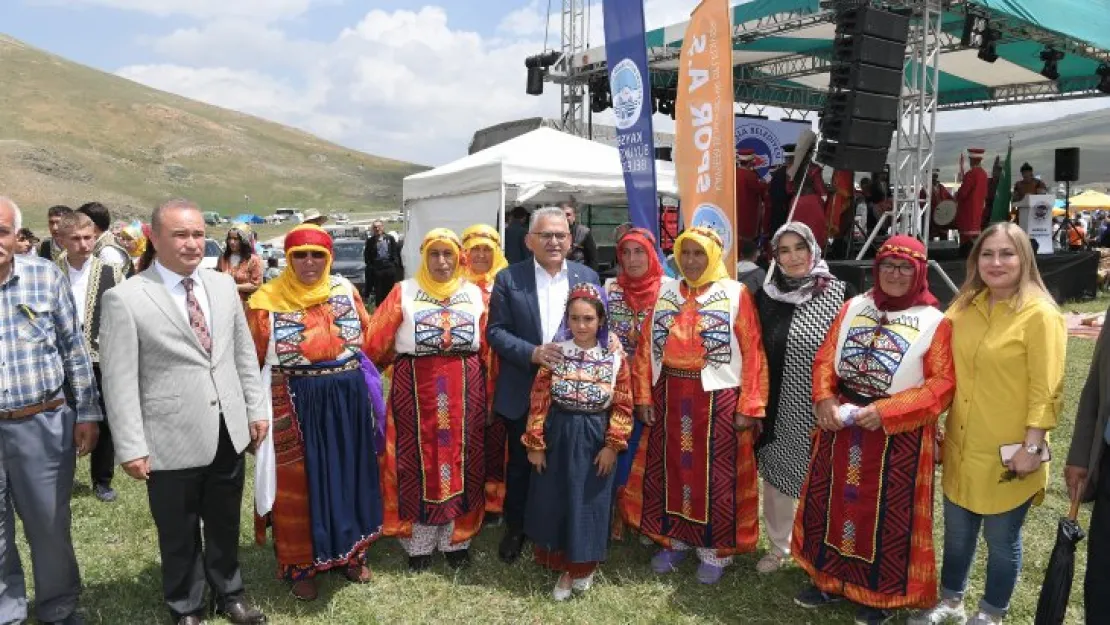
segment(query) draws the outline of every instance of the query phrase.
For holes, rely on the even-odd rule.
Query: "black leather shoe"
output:
[[[227,601],[222,608],[218,609],[217,613],[222,616],[235,625],[262,625],[268,622],[266,616],[258,609],[247,603],[245,599],[241,598],[236,598]]]
[[[433,562],[432,555],[421,555],[419,556],[410,556],[408,559],[408,567],[411,572],[419,572],[430,568]]]
[[[455,569],[462,569],[468,567],[470,564],[469,549],[463,549],[445,553],[445,558],[448,565]]]
[[[525,541],[524,532],[508,530],[505,534],[500,543],[498,553],[500,559],[507,564],[512,564],[520,557]]]
[[[177,625],[205,625],[205,623],[199,616],[193,615],[187,615],[181,617],[176,621]]]

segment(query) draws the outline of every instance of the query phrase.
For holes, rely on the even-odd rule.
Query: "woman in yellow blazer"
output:
[[[1064,319],[1042,283],[1027,235],[1014,223],[997,223],[983,232],[974,246],[967,264],[967,279],[948,313],[953,329],[952,349],[956,373],[956,395],[947,418],[943,445],[944,541],[940,604],[930,612],[911,619],[910,623],[937,623],[954,617],[963,622],[963,598],[981,527],[989,550],[985,591],[972,625],[1000,623],[1005,616],[1022,565],[1021,528],[1030,505],[1042,501],[1049,469],[1041,454],[1048,444],[1047,432],[1056,427],[1062,397],[1066,335]]]

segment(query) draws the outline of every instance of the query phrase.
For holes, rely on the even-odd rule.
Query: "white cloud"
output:
[[[208,19],[224,17],[238,17],[264,21],[273,21],[295,17],[305,12],[310,6],[331,2],[336,0],[39,0],[44,4],[68,6],[94,6],[141,12],[161,16],[179,15],[202,19]]]

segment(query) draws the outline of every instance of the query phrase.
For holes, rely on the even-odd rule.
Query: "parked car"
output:
[[[223,250],[217,240],[210,238],[206,238],[205,243],[204,257],[201,262],[200,267],[210,269],[216,269],[218,258],[222,255]]]
[[[354,238],[338,238],[333,241],[333,253],[332,272],[347,278],[358,290],[360,294],[365,295],[365,266],[364,255],[365,240]]]

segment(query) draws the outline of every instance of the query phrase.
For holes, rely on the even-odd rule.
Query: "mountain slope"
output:
[[[32,214],[56,202],[74,205],[96,199],[125,214],[143,214],[160,201],[177,196],[196,200],[204,209],[236,214],[245,210],[267,213],[275,207],[311,207],[349,211],[399,208],[402,177],[425,168],[344,148],[295,129],[163,92],[43,52],[0,34],[0,194],[9,195]]]

